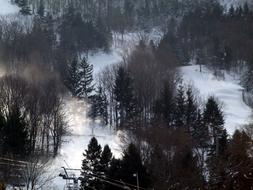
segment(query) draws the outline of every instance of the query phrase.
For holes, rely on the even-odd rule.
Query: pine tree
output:
[[[89,114],[91,118],[96,119],[98,116],[102,121],[106,126],[108,123],[108,112],[107,107],[108,105],[106,96],[104,92],[103,93],[103,88],[100,86],[99,86],[96,91],[96,94],[91,97],[91,107],[90,112]]]
[[[110,147],[107,145],[105,145],[102,152],[101,156],[100,163],[101,168],[100,171],[105,178],[108,173],[110,166],[110,164],[112,160],[112,153]]]
[[[88,149],[83,153],[84,159],[82,162],[82,167],[81,176],[83,176],[83,180],[81,182],[81,189],[84,190],[88,188],[91,189],[100,189],[102,184],[101,184],[100,180],[96,178],[96,176],[101,174],[101,163],[100,165],[101,157],[101,147],[98,143],[97,139],[94,136],[90,141],[88,145]]]
[[[85,57],[84,57],[80,63],[79,62],[78,69],[78,78],[80,79],[79,84],[79,86],[77,88],[77,94],[79,98],[89,98],[91,93],[92,92],[94,87],[92,83],[93,81],[93,66],[88,63]]]
[[[221,189],[224,187],[223,185],[227,175],[228,175],[227,171],[228,161],[227,147],[228,143],[227,134],[225,130],[224,130],[221,136],[218,140],[217,143],[219,148],[217,153],[215,154],[209,154],[206,161],[209,174],[209,189]]]
[[[191,134],[197,146],[198,146],[204,149],[208,148],[210,141],[210,136],[208,126],[204,125],[203,116],[201,110],[198,109],[197,113],[197,117],[196,122],[195,122],[191,131]]]
[[[42,0],[40,0],[40,3],[38,8],[37,13],[41,19],[42,18],[45,16],[45,10],[44,1]]]
[[[80,77],[78,71],[78,61],[76,57],[71,61],[71,63],[68,67],[68,71],[66,72],[68,72],[67,76],[68,74],[66,81],[65,80],[66,85],[72,94],[74,96],[78,96],[78,90],[80,82]]]
[[[210,97],[207,102],[205,108],[203,115],[203,117],[204,125],[209,128],[208,129],[212,138],[212,142],[216,149],[215,151],[217,152],[219,147],[216,147],[219,145],[217,144],[219,137],[220,139],[224,131],[224,120],[222,111],[214,97]]]
[[[227,187],[227,189],[252,189],[253,187],[252,179],[253,171],[253,164],[252,155],[248,152],[252,152],[252,139],[248,134],[243,131],[236,130],[234,133],[232,138],[228,145],[228,154],[226,162],[228,167],[227,168],[227,173],[226,180],[223,181],[223,186]]]
[[[209,172],[210,180],[209,178],[210,189],[220,189],[224,180],[225,176],[225,173],[226,169],[224,163],[226,163],[226,159],[227,157],[225,153],[226,148],[227,144],[227,136],[226,131],[224,128],[224,120],[222,111],[219,105],[215,99],[214,97],[210,97],[207,102],[204,111],[203,116],[204,126],[208,128],[211,139],[209,143],[209,150],[207,158],[207,165]]]
[[[21,8],[20,13],[23,15],[31,15],[31,10],[27,0],[19,0],[18,2],[18,6]]]
[[[164,84],[163,91],[162,91],[160,99],[157,100],[155,106],[154,105],[155,118],[158,120],[162,119],[163,120],[167,123],[168,126],[172,126],[173,124],[174,115],[175,107],[173,94],[173,90],[169,83],[165,82]]]
[[[179,86],[179,87],[177,91],[177,95],[175,101],[176,101],[175,120],[175,127],[178,128],[184,128],[186,123],[186,107],[185,105],[186,101],[185,96],[185,92],[183,86]]]
[[[13,106],[10,111],[6,119],[5,126],[4,124],[3,131],[3,153],[6,154],[11,154],[22,157],[28,155],[29,153],[29,145],[28,134],[27,125],[24,118],[21,113],[20,109],[16,106]]]
[[[193,128],[197,121],[198,115],[198,110],[197,106],[198,107],[192,91],[191,87],[188,87],[186,94],[186,101],[185,105],[186,109],[185,107],[186,115],[186,126],[188,130],[188,131],[190,134],[193,129]]]
[[[139,152],[134,144],[130,144],[126,150],[124,152],[122,160],[121,169],[120,168],[121,179],[125,182],[132,184],[135,184],[136,182],[136,177],[134,174],[140,175],[139,176],[139,183],[141,187],[149,187],[150,183],[150,177],[145,166],[143,165],[141,157]]]
[[[132,85],[132,80],[129,73],[121,66],[118,70],[116,77],[114,88],[115,99],[117,103],[117,114],[119,114],[117,120],[119,121],[117,121],[119,125],[130,124],[137,118],[138,118],[138,111],[137,104]]]

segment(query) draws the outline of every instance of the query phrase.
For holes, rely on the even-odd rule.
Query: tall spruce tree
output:
[[[110,147],[107,145],[105,145],[101,154],[100,164],[101,168],[100,171],[102,175],[102,176],[106,177],[108,173],[110,166],[110,164],[112,160],[112,153]]]
[[[117,72],[114,89],[115,99],[117,103],[117,108],[116,106],[118,118],[117,119],[117,124],[121,126],[126,124],[128,125],[135,120],[138,116],[138,110],[133,88],[132,84],[132,80],[129,73],[125,68],[121,66],[118,70]]]
[[[10,111],[6,119],[3,129],[3,153],[6,154],[10,154],[22,157],[27,156],[29,153],[29,145],[28,134],[27,125],[24,118],[21,113],[20,109],[16,106],[13,106]]]
[[[80,80],[77,89],[77,94],[79,98],[89,98],[92,91],[93,91],[94,87],[92,83],[93,81],[93,66],[87,62],[86,58],[84,57],[80,63],[78,65],[78,77]]]
[[[214,97],[210,97],[207,102],[204,110],[203,117],[204,124],[208,129],[210,131],[210,135],[212,138],[212,142],[210,142],[214,147],[217,154],[218,148],[219,150],[218,143],[219,139],[221,138],[224,131],[224,117],[221,109],[218,103],[215,99]]]
[[[68,65],[67,78],[65,82],[66,85],[72,94],[74,96],[78,96],[79,92],[78,90],[79,88],[80,81],[80,77],[78,69],[78,60],[76,56],[71,62],[69,66]]]
[[[165,81],[163,89],[161,96],[156,102],[154,108],[155,115],[155,119],[159,120],[161,119],[165,121],[168,126],[173,126],[173,122],[174,116],[175,106],[173,94],[173,89],[169,83]]]
[[[146,168],[143,163],[139,152],[134,144],[130,144],[124,152],[122,160],[121,169],[121,179],[125,182],[132,184],[135,184],[136,182],[136,175],[138,175],[139,179],[139,185],[142,187],[149,187],[151,180]]]
[[[81,176],[83,176],[83,180],[81,182],[81,188],[82,190],[91,189],[97,189],[97,190],[101,189],[102,184],[100,180],[95,176],[99,175],[100,177],[101,171],[101,147],[98,143],[97,139],[94,136],[90,141],[88,145],[88,149],[83,153],[84,158],[82,162],[82,167]]]
[[[186,117],[186,126],[188,130],[188,131],[190,134],[196,124],[198,117],[198,107],[195,98],[193,94],[191,86],[190,88],[189,86],[186,92],[186,100],[185,104],[186,110],[185,109]]]
[[[103,90],[102,86],[99,86],[96,91],[96,94],[91,97],[91,106],[89,114],[91,118],[96,119],[98,116],[102,121],[106,126],[108,123],[108,112],[107,108],[108,104],[106,96]]]
[[[177,91],[177,95],[175,99],[176,105],[175,110],[176,108],[175,113],[175,127],[177,128],[181,128],[185,127],[186,121],[186,101],[184,87],[181,85],[180,85]]]

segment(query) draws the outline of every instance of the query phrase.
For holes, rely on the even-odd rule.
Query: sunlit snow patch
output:
[[[220,100],[222,104],[225,117],[225,127],[231,136],[235,130],[242,127],[242,125],[249,124],[251,117],[251,109],[243,102],[242,97],[242,93],[243,87],[239,85],[239,81],[233,77],[225,73],[225,80],[220,80],[215,77],[212,71],[211,71],[205,67],[202,68],[202,72],[200,72],[199,66],[195,65],[193,66],[189,66],[181,67],[181,72],[184,83],[193,85],[199,92],[200,97],[202,97],[206,100],[210,96],[214,96]]]

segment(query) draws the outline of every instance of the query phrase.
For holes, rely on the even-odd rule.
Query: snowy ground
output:
[[[66,120],[70,126],[71,132],[72,134],[66,137],[65,137],[63,145],[61,149],[60,153],[54,161],[52,165],[51,171],[53,172],[55,176],[59,175],[62,171],[61,167],[80,169],[83,157],[83,153],[87,146],[91,138],[94,136],[97,138],[102,147],[106,144],[110,146],[115,157],[119,157],[121,153],[120,142],[118,135],[107,127],[101,126],[99,124],[95,124],[87,118],[87,112],[88,108],[87,105],[83,102],[73,98],[69,98],[65,100]],[[66,182],[60,177],[56,177],[53,181],[51,188],[62,190]],[[78,177],[79,172],[75,173]]]
[[[103,147],[106,143],[110,146],[115,157],[120,157],[122,151],[121,148],[120,136],[120,132],[116,133],[109,128],[110,127],[101,126],[90,121],[87,115],[88,105],[85,103],[72,98],[65,99],[66,120],[70,126],[72,135],[65,137],[65,142],[62,147],[59,155],[53,162],[51,170],[55,176],[59,175],[59,173],[63,171],[61,167],[73,168],[77,169],[81,168],[81,165],[83,157],[83,153],[87,146],[92,136],[95,136],[98,140],[98,141]],[[116,64],[122,62],[122,55],[130,53],[134,46],[139,42],[140,38],[144,38],[148,41],[151,37],[156,43],[161,37],[161,33],[157,30],[153,30],[148,34],[138,32],[125,34],[122,39],[119,34],[115,34],[112,47],[110,52],[106,53],[102,51],[97,52],[89,55],[88,59],[89,63],[94,66],[94,78],[96,78],[97,74],[106,67],[110,65]],[[56,177],[51,185],[50,189],[56,189],[62,190],[65,184],[65,181],[59,177]],[[79,172],[75,172],[76,175],[79,175]]]
[[[123,34],[123,39],[121,35],[122,34],[116,33],[113,34],[113,42],[112,47],[110,52],[106,53],[102,51],[97,52],[92,54],[88,56],[88,62],[93,65],[94,69],[94,78],[96,78],[97,74],[106,67],[110,65],[116,64],[122,62],[123,58],[123,54],[125,56],[130,54],[130,53],[139,42],[141,38],[142,39],[146,41],[150,41],[152,39],[155,44],[159,42],[162,36],[162,32],[158,29],[154,29],[146,33],[142,31]]]
[[[248,124],[251,120],[251,115],[252,113],[250,108],[243,102],[242,97],[242,92],[243,88],[239,85],[239,81],[234,77],[228,74],[225,74],[225,80],[218,80],[210,70],[203,66],[202,72],[199,72],[199,66],[195,65],[193,66],[187,66],[180,68],[181,72],[184,83],[192,85],[199,91],[199,96],[205,100],[210,96],[214,96],[220,100],[222,104],[225,117],[225,127],[230,135],[232,135],[236,128],[241,128],[243,124]]]
[[[19,9],[16,5],[12,5],[10,2],[10,0],[0,0],[0,16],[11,14],[17,13],[19,10]]]

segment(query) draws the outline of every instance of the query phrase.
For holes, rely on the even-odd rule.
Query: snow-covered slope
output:
[[[10,0],[0,0],[0,13],[1,17],[3,15],[13,14],[18,12],[19,10],[19,8],[15,5],[11,4]]]
[[[65,182],[61,177],[57,177],[62,171],[61,167],[80,169],[83,158],[83,153],[87,146],[91,138],[94,136],[97,138],[102,147],[106,144],[110,146],[115,157],[119,157],[121,153],[120,147],[120,143],[119,134],[112,131],[109,127],[101,126],[89,120],[87,116],[87,111],[88,109],[87,104],[74,98],[67,98],[65,101],[65,108],[66,120],[70,126],[71,135],[65,137],[64,142],[59,155],[54,159],[51,170],[56,177],[53,181],[50,188],[62,190],[65,184]],[[79,175],[78,171],[75,175]]]
[[[250,121],[251,115],[251,109],[243,102],[242,97],[242,92],[243,88],[239,85],[239,81],[233,77],[225,73],[225,80],[218,80],[210,70],[205,67],[202,68],[202,72],[200,72],[199,66],[195,65],[193,66],[187,66],[180,68],[180,69],[184,83],[192,85],[196,88],[199,92],[200,97],[206,99],[210,96],[214,96],[220,100],[222,104],[225,117],[225,127],[230,135],[238,128],[242,127],[242,125],[246,124]]]

